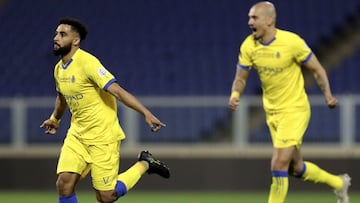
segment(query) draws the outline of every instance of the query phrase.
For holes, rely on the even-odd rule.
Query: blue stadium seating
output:
[[[0,59],[3,68],[0,77],[0,91],[2,97],[27,96],[51,96],[55,94],[52,70],[57,60],[51,53],[53,33],[59,18],[66,16],[73,16],[85,22],[90,30],[88,38],[83,44],[83,48],[98,56],[106,67],[117,76],[120,84],[137,95],[225,95],[229,93],[235,69],[239,45],[249,32],[247,25],[247,13],[254,0],[228,0],[224,1],[204,0],[191,1],[175,0],[157,0],[149,1],[145,0],[99,1],[77,0],[79,1],[59,0],[49,1],[45,0],[29,1],[14,0],[8,1],[0,8],[0,23],[1,37],[0,48],[2,52]],[[328,36],[350,16],[356,12],[360,5],[360,1],[354,0],[341,1],[333,0],[290,0],[286,1],[274,0],[278,13],[278,27],[299,33],[311,47],[317,46],[321,38]],[[343,78],[355,77],[356,68],[359,64],[356,59],[360,54],[358,53],[341,64],[339,69],[330,73],[330,77],[335,81],[333,87],[336,92],[340,92],[344,89],[350,93],[359,93],[359,79],[350,80]],[[203,114],[198,112],[193,114],[196,125],[181,137],[172,139],[183,139],[187,141],[198,138],[186,137],[209,129],[213,123],[226,117],[226,109],[220,113],[216,112]],[[251,77],[245,94],[258,94],[259,85],[255,75]],[[174,110],[174,115],[168,116],[170,120],[177,117],[176,126],[187,117],[183,111]],[[182,126],[172,131],[181,133]],[[144,140],[151,139],[144,136]]]
[[[11,122],[9,118],[11,118],[11,112],[7,109],[0,108],[0,127],[1,131],[0,136],[0,143],[10,143],[11,139],[12,130],[11,127]]]
[[[0,45],[2,50],[6,50],[0,60],[4,67],[0,88],[3,96],[37,96],[52,95],[54,89],[49,88],[49,84],[53,84],[52,68],[57,58],[51,55],[52,37],[58,18],[65,16],[74,16],[84,21],[90,29],[89,39],[85,41],[83,47],[98,56],[107,67],[118,76],[121,83],[126,87],[142,95],[170,95],[174,94],[187,95],[221,95],[228,94],[237,58],[238,47],[243,39],[249,32],[247,25],[247,13],[248,9],[254,1],[242,1],[232,0],[215,2],[210,0],[188,1],[166,1],[162,0],[148,1],[144,0],[126,1],[110,1],[99,3],[95,1],[50,1],[40,0],[33,2],[15,0],[6,2],[0,11],[0,30],[7,30],[1,34],[3,39]],[[355,12],[360,3],[354,0],[342,2],[334,0],[304,1],[274,1],[278,9],[278,27],[291,30],[299,33],[312,46],[316,46],[321,37],[327,36],[349,16]],[[10,80],[5,78],[12,78],[16,75],[17,80]],[[15,15],[15,10],[22,15]],[[137,78],[142,78],[140,84]],[[100,13],[100,9],[107,12]],[[35,85],[34,79],[38,80]]]
[[[345,59],[343,63],[340,64],[333,70],[329,73],[329,76],[332,81],[332,85],[335,93],[340,94],[358,94],[360,93],[359,74],[359,70],[360,64],[359,60],[360,56],[360,49],[359,47],[351,57]]]

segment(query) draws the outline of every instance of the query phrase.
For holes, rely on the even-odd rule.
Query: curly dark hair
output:
[[[70,25],[74,31],[78,33],[80,35],[80,39],[83,40],[86,38],[88,32],[86,26],[78,20],[70,17],[66,17],[61,19],[60,18],[59,24],[63,24]]]

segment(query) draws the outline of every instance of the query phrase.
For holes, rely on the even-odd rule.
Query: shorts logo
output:
[[[109,183],[109,177],[103,177],[103,181],[105,185]]]

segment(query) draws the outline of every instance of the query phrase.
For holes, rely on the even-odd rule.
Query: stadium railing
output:
[[[121,124],[128,136],[121,151],[131,153],[145,147],[154,149],[167,155],[185,156],[186,155],[199,156],[212,154],[219,156],[267,156],[271,150],[271,145],[263,113],[258,113],[262,108],[261,98],[256,96],[244,96],[237,112],[231,113],[227,108],[228,96],[162,96],[158,97],[139,97],[139,99],[168,125],[156,135],[152,134],[140,115],[131,109],[123,107],[119,102],[119,115]],[[0,154],[4,156],[29,156],[33,155],[50,156],[57,155],[69,124],[70,116],[68,112],[64,116],[61,127],[57,136],[50,135],[44,136],[43,129],[38,128],[42,121],[47,118],[52,111],[54,103],[54,98],[42,97],[33,97],[31,98],[0,98],[0,126],[2,130],[0,134]],[[312,118],[304,139],[307,149],[307,153],[311,155],[330,156],[360,156],[360,129],[356,126],[360,126],[360,95],[337,95],[339,102],[339,107],[334,110],[328,110],[322,96],[310,95],[310,100],[312,108]],[[206,138],[212,135],[216,130],[221,137],[225,138],[210,141]],[[216,125],[220,122],[230,124],[217,130]],[[208,116],[214,119],[203,124]],[[183,135],[187,138],[183,140],[176,137]],[[147,140],[143,137],[154,137],[154,140]],[[261,121],[254,124],[254,117]],[[183,113],[184,115],[176,116]],[[200,111],[201,115],[197,115]]]

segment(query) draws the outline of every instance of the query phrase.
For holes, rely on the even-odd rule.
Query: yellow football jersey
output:
[[[64,96],[68,105],[72,115],[71,120],[71,125],[67,134],[75,136],[85,144],[105,144],[114,142],[126,138],[119,123],[117,115],[117,101],[115,97],[106,91],[109,85],[116,81],[115,77],[106,69],[96,57],[81,49],[78,49],[69,62],[64,65],[61,60],[55,65],[54,74],[56,85],[56,90]]]
[[[275,38],[266,44],[254,39],[252,35],[248,36],[241,45],[239,55],[238,68],[247,69],[255,68],[256,69],[262,84],[263,96],[263,104],[266,111],[278,111],[302,108],[309,108],[309,102],[304,87],[304,81],[301,69],[302,63],[306,63],[312,56],[312,51],[306,44],[302,38],[295,34],[284,30],[277,29]]]

